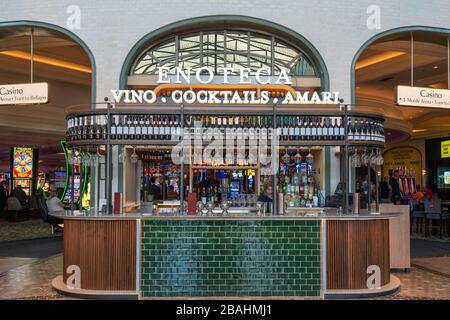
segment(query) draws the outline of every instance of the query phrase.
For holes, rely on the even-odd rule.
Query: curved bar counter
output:
[[[54,217],[64,218],[64,264],[63,275],[53,279],[53,286],[58,292],[75,297],[135,299],[139,298],[182,297],[232,297],[255,296],[276,297],[285,296],[298,297],[345,298],[366,297],[389,294],[398,291],[401,282],[390,273],[389,220],[398,214],[325,215],[303,216],[160,216],[135,213],[105,216],[66,211],[52,213]],[[79,266],[80,287],[74,290],[73,279],[73,266]]]

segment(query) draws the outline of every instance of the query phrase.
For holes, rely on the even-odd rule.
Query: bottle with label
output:
[[[101,140],[101,135],[102,135],[101,131],[101,127],[100,123],[99,116],[95,116],[95,139],[99,140],[100,138]]]
[[[137,141],[142,139],[142,116],[136,116],[135,121],[135,131]]]
[[[94,130],[94,121],[93,116],[90,116],[90,124],[88,128],[88,138],[89,140],[93,140],[95,135]]]
[[[117,124],[116,135],[116,139],[120,140],[123,139],[123,127],[122,118],[119,114],[119,116],[117,116],[117,120],[118,120]]]
[[[327,140],[324,137],[323,123],[323,119],[322,117],[318,117],[317,128],[317,139],[320,140]]]
[[[111,117],[111,137],[109,137],[113,140],[117,139],[117,125],[116,123],[117,117],[113,115]]]
[[[311,126],[311,140],[317,140],[317,126],[316,119],[315,117],[311,117],[310,128]]]

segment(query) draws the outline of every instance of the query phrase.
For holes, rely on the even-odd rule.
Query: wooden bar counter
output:
[[[275,215],[271,216],[163,216],[134,213],[106,216],[66,211],[51,214],[64,220],[64,265],[62,275],[53,280],[54,289],[66,295],[87,298],[154,298],[169,297],[173,298],[194,297],[276,297],[289,296],[293,297],[350,298],[386,295],[397,291],[400,286],[399,280],[390,273],[390,261],[389,220],[398,217],[395,213],[348,215],[327,214],[310,216]]]

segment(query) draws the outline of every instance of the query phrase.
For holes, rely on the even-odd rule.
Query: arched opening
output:
[[[395,155],[385,151],[385,165],[382,171],[383,176],[395,176],[397,171],[400,180],[405,186],[401,192],[403,201],[407,202],[418,188],[426,186],[445,198],[449,197],[448,191],[449,185],[443,185],[439,190],[438,177],[450,167],[450,161],[441,158],[439,145],[442,140],[448,140],[450,129],[450,116],[448,110],[441,108],[424,107],[419,105],[406,106],[397,104],[396,95],[398,86],[418,87],[428,89],[449,89],[450,37],[450,30],[419,26],[399,28],[387,31],[375,36],[367,41],[358,51],[352,63],[352,101],[360,111],[368,111],[381,108],[386,118],[385,127],[387,151],[396,150]],[[413,186],[407,184],[412,178],[415,182]],[[418,151],[417,155],[413,154],[413,149]]]
[[[152,76],[157,74],[158,67],[169,67],[169,75],[177,66],[183,69],[190,68],[194,70],[203,67],[211,67],[218,75],[223,74],[222,68],[232,68],[230,75],[237,74],[240,68],[250,68],[251,77],[258,68],[268,68],[273,76],[277,75],[283,68],[290,75],[299,80],[298,86],[327,90],[329,86],[328,74],[324,61],[318,52],[310,42],[299,34],[287,28],[268,21],[244,16],[224,16],[220,15],[195,18],[181,21],[161,28],[146,35],[136,43],[128,55],[123,65],[120,80],[120,87],[124,88],[129,86],[136,87],[152,83]]]
[[[9,192],[18,184],[23,184],[29,196],[33,196],[35,191],[47,183],[53,184],[61,198],[68,189],[68,165],[66,161],[65,152],[61,147],[61,141],[65,140],[67,107],[80,104],[89,105],[95,100],[95,62],[92,54],[84,42],[71,32],[60,27],[40,22],[26,21],[0,23],[0,86],[8,88],[24,84],[46,83],[48,87],[48,101],[44,103],[8,103],[3,100],[0,110],[0,180],[8,180]],[[29,182],[14,178],[15,172],[14,165],[16,155],[14,147],[26,147],[32,151],[34,159],[30,163],[34,169]],[[30,199],[28,205],[30,209],[37,208],[35,200]]]

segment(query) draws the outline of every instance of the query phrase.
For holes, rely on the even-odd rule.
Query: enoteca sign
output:
[[[429,107],[434,108],[443,108],[445,109],[450,108],[450,90],[442,89],[438,89],[422,87],[398,86],[397,89],[396,103],[401,106]]]
[[[48,83],[29,83],[25,84],[0,85],[0,105],[28,104],[40,104],[48,102]]]

